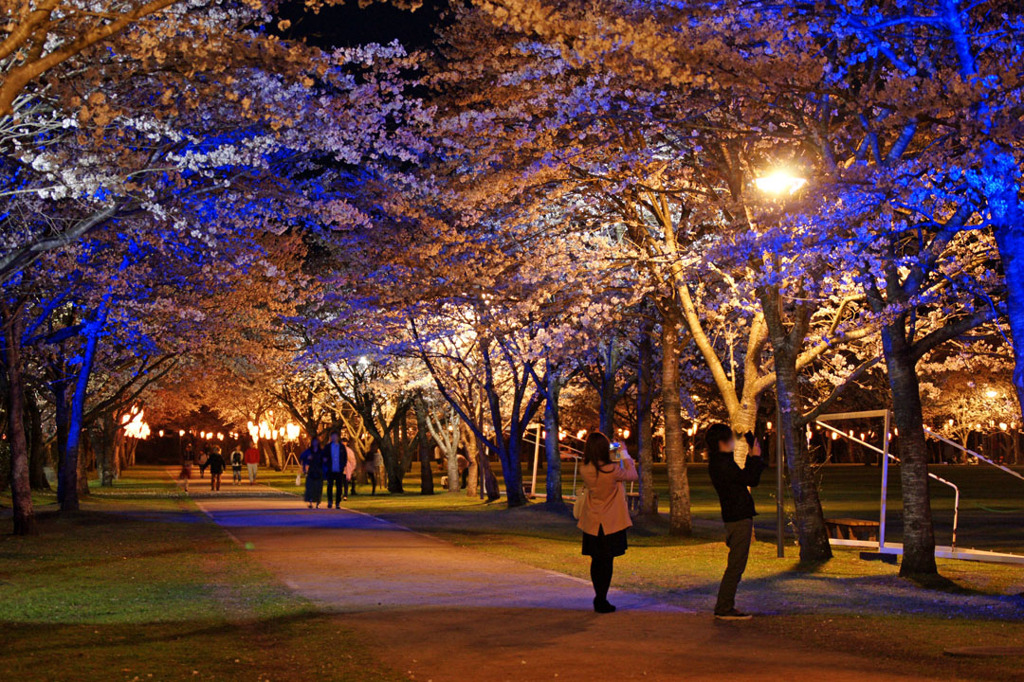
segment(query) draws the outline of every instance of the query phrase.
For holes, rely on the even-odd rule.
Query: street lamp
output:
[[[769,195],[777,196],[792,195],[807,184],[807,179],[797,176],[789,170],[784,168],[778,168],[770,173],[755,179],[754,184],[757,189]]]

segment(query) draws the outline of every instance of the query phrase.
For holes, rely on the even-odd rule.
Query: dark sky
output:
[[[317,14],[305,12],[301,0],[283,8],[279,16],[292,20],[292,26],[283,34],[289,38],[304,38],[311,44],[324,48],[350,46],[372,42],[387,43],[397,39],[410,50],[427,46],[434,37],[433,28],[447,4],[447,0],[424,0],[423,6],[414,12],[398,9],[386,2],[375,2],[364,9],[359,8],[357,0],[347,0],[343,5],[326,7]]]

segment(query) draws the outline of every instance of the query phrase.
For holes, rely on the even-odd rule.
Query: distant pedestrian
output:
[[[470,464],[465,447],[460,445],[457,451],[457,465],[460,477],[460,490],[464,489],[468,486],[469,464]]]
[[[356,495],[356,474],[358,459],[354,450],[351,446],[348,437],[341,439],[346,451],[346,464],[344,469],[345,483],[345,494],[343,499],[347,500],[347,494]]]
[[[239,485],[242,481],[242,469],[244,461],[244,456],[242,451],[240,445],[236,445],[230,455],[230,462],[232,470],[233,481],[233,485]]]
[[[223,456],[220,447],[214,446],[211,453],[208,458],[207,464],[210,470],[211,480],[211,491],[219,491],[221,486],[221,478],[226,464]]]
[[[705,437],[708,455],[708,469],[711,480],[720,500],[722,516],[725,526],[726,544],[729,550],[727,566],[721,582],[714,613],[717,620],[748,620],[752,617],[735,609],[736,592],[747,564],[753,531],[753,518],[756,514],[755,506],[749,488],[756,487],[766,466],[761,456],[760,443],[749,433],[746,437],[751,450],[742,468],[736,463],[734,453],[736,442],[731,426],[723,424],[713,424],[708,430]]]
[[[347,465],[347,448],[341,443],[339,431],[332,431],[330,435],[330,441],[325,449],[323,461],[324,465],[324,474],[327,484],[327,492],[328,508],[340,508],[340,502],[344,496],[345,478],[345,469]]]
[[[194,460],[194,452],[190,444],[184,448],[181,459],[181,468],[179,472],[178,480],[183,484],[184,491],[187,493],[189,490],[189,481],[191,477]]]
[[[256,481],[260,459],[260,455],[255,443],[251,443],[249,447],[245,451],[243,455],[243,459],[246,466],[250,485],[254,485]]]
[[[376,477],[376,484],[383,490],[388,485],[387,472],[382,454],[379,448],[375,448],[373,452],[373,467]]]
[[[632,524],[629,513],[623,481],[638,481],[636,466],[623,444],[612,445],[604,433],[594,432],[589,435],[585,444],[581,473],[586,486],[585,498],[579,518],[578,526],[583,533],[582,554],[591,557],[591,578],[595,594],[593,605],[596,613],[610,613],[616,610],[607,598],[613,573],[614,558],[623,555],[627,548],[627,530]]]
[[[376,451],[372,451],[367,454],[363,463],[363,471],[368,481],[371,485],[371,495],[375,495],[378,480],[376,458]]]
[[[200,479],[204,478],[206,469],[208,466],[209,454],[209,450],[207,447],[203,447],[201,450],[198,461],[199,468],[200,474]]]
[[[298,458],[306,476],[304,498],[308,508],[320,507],[322,498],[324,477],[323,462],[324,453],[321,448],[319,438],[314,436],[310,445]]]

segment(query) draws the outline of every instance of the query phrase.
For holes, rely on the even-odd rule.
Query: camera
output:
[[[622,443],[617,441],[611,443],[610,450],[610,460],[613,462],[621,462],[622,458]]]

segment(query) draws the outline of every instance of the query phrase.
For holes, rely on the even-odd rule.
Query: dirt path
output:
[[[290,587],[329,610],[347,614],[347,620],[378,644],[377,654],[416,680],[658,680],[705,679],[760,680],[791,678],[853,680],[914,679],[878,670],[871,660],[805,648],[761,633],[756,622],[718,625],[705,614],[688,613],[638,595],[616,592],[610,597],[621,609],[611,616],[596,616],[590,609],[590,585],[571,577],[454,546],[376,518],[350,511],[306,510],[298,500],[223,498],[196,501],[207,514],[245,545]]]

